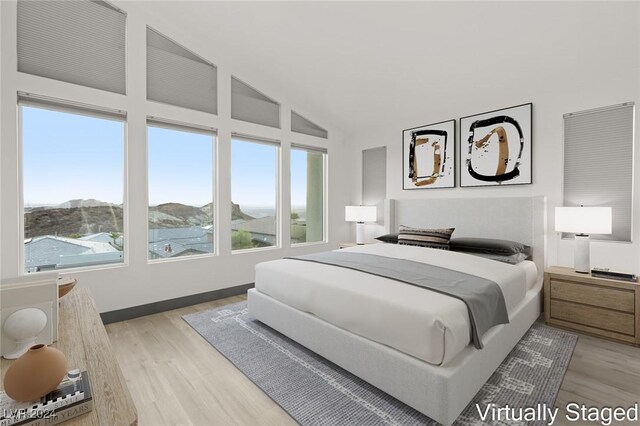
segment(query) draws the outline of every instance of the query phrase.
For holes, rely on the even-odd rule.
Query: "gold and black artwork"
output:
[[[532,103],[517,106],[461,118],[460,122],[461,136],[461,170],[460,183],[462,187],[525,184],[532,184],[531,146],[531,129]]]
[[[455,119],[443,122],[409,129],[403,131],[403,189],[451,188],[455,186]]]

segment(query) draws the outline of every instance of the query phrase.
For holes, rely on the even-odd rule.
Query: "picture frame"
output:
[[[402,134],[403,144],[402,170],[403,176],[403,190],[449,188],[454,188],[456,181],[456,164],[455,159],[456,137],[456,119],[449,120],[403,130]]]
[[[496,186],[532,184],[532,102],[511,107],[491,111],[460,118],[460,187]]]

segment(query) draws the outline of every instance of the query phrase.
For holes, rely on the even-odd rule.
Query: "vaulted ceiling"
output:
[[[388,122],[414,124],[428,119],[417,119],[427,114],[436,119],[448,119],[452,112],[465,110],[464,106],[479,97],[488,98],[497,90],[522,90],[524,102],[538,90],[544,90],[544,79],[565,79],[571,85],[571,71],[579,68],[619,64],[619,58],[612,64],[608,56],[616,54],[616,43],[632,36],[638,45],[638,5],[632,3],[596,2],[243,2],[164,1],[147,3],[149,11],[189,31],[192,36],[208,40],[218,56],[212,59],[229,63],[246,74],[238,76],[259,87],[261,80],[279,91],[269,94],[276,98],[282,93],[309,110],[300,113],[318,112],[324,118],[350,135]],[[629,65],[638,67],[638,51],[629,53]],[[308,117],[322,125],[321,118]],[[602,53],[594,58],[593,51]]]

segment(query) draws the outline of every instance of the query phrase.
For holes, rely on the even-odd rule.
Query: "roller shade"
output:
[[[328,134],[327,130],[319,126],[292,110],[291,113],[291,131],[304,134],[318,137],[326,139],[328,138]]]
[[[609,235],[591,235],[592,239],[630,242],[632,229],[634,117],[634,102],[624,104],[564,115],[564,177],[563,192],[564,206],[612,206],[613,233]],[[562,234],[566,238],[572,234]]]
[[[234,77],[231,78],[231,118],[277,128],[280,128],[280,104],[266,96]]]
[[[39,76],[122,94],[126,93],[126,14],[105,2],[84,0],[68,1],[45,1],[19,0],[17,4],[17,41],[18,71]]]
[[[232,139],[241,141],[271,145],[280,146],[280,141],[272,139],[250,135],[243,134],[234,132],[232,135]]]
[[[41,96],[23,92],[18,92],[18,105],[52,110],[64,112],[72,114],[85,115],[111,120],[120,121],[127,121],[127,116],[126,111],[108,108],[82,103],[59,99],[45,96]]]
[[[303,145],[292,143],[291,145],[291,149],[296,149],[301,150],[310,151],[327,154],[327,149],[325,148],[315,147],[304,145]]]
[[[151,126],[164,128],[172,130],[177,130],[203,134],[210,135],[216,135],[218,130],[212,127],[191,124],[173,120],[169,119],[160,118],[152,116],[147,116],[147,124]]]
[[[147,27],[147,99],[208,113],[217,114],[217,68],[212,64],[171,40],[151,28]]]

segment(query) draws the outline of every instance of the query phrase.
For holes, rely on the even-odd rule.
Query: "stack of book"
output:
[[[87,371],[80,372],[76,370],[77,374],[70,372],[55,390],[36,401],[23,403],[15,401],[8,397],[5,392],[0,391],[0,426],[50,426],[58,424],[91,411],[93,407],[93,400]]]
[[[637,278],[635,274],[610,271],[608,268],[593,268],[591,271],[591,275],[594,277],[625,281],[632,282],[637,282]]]

